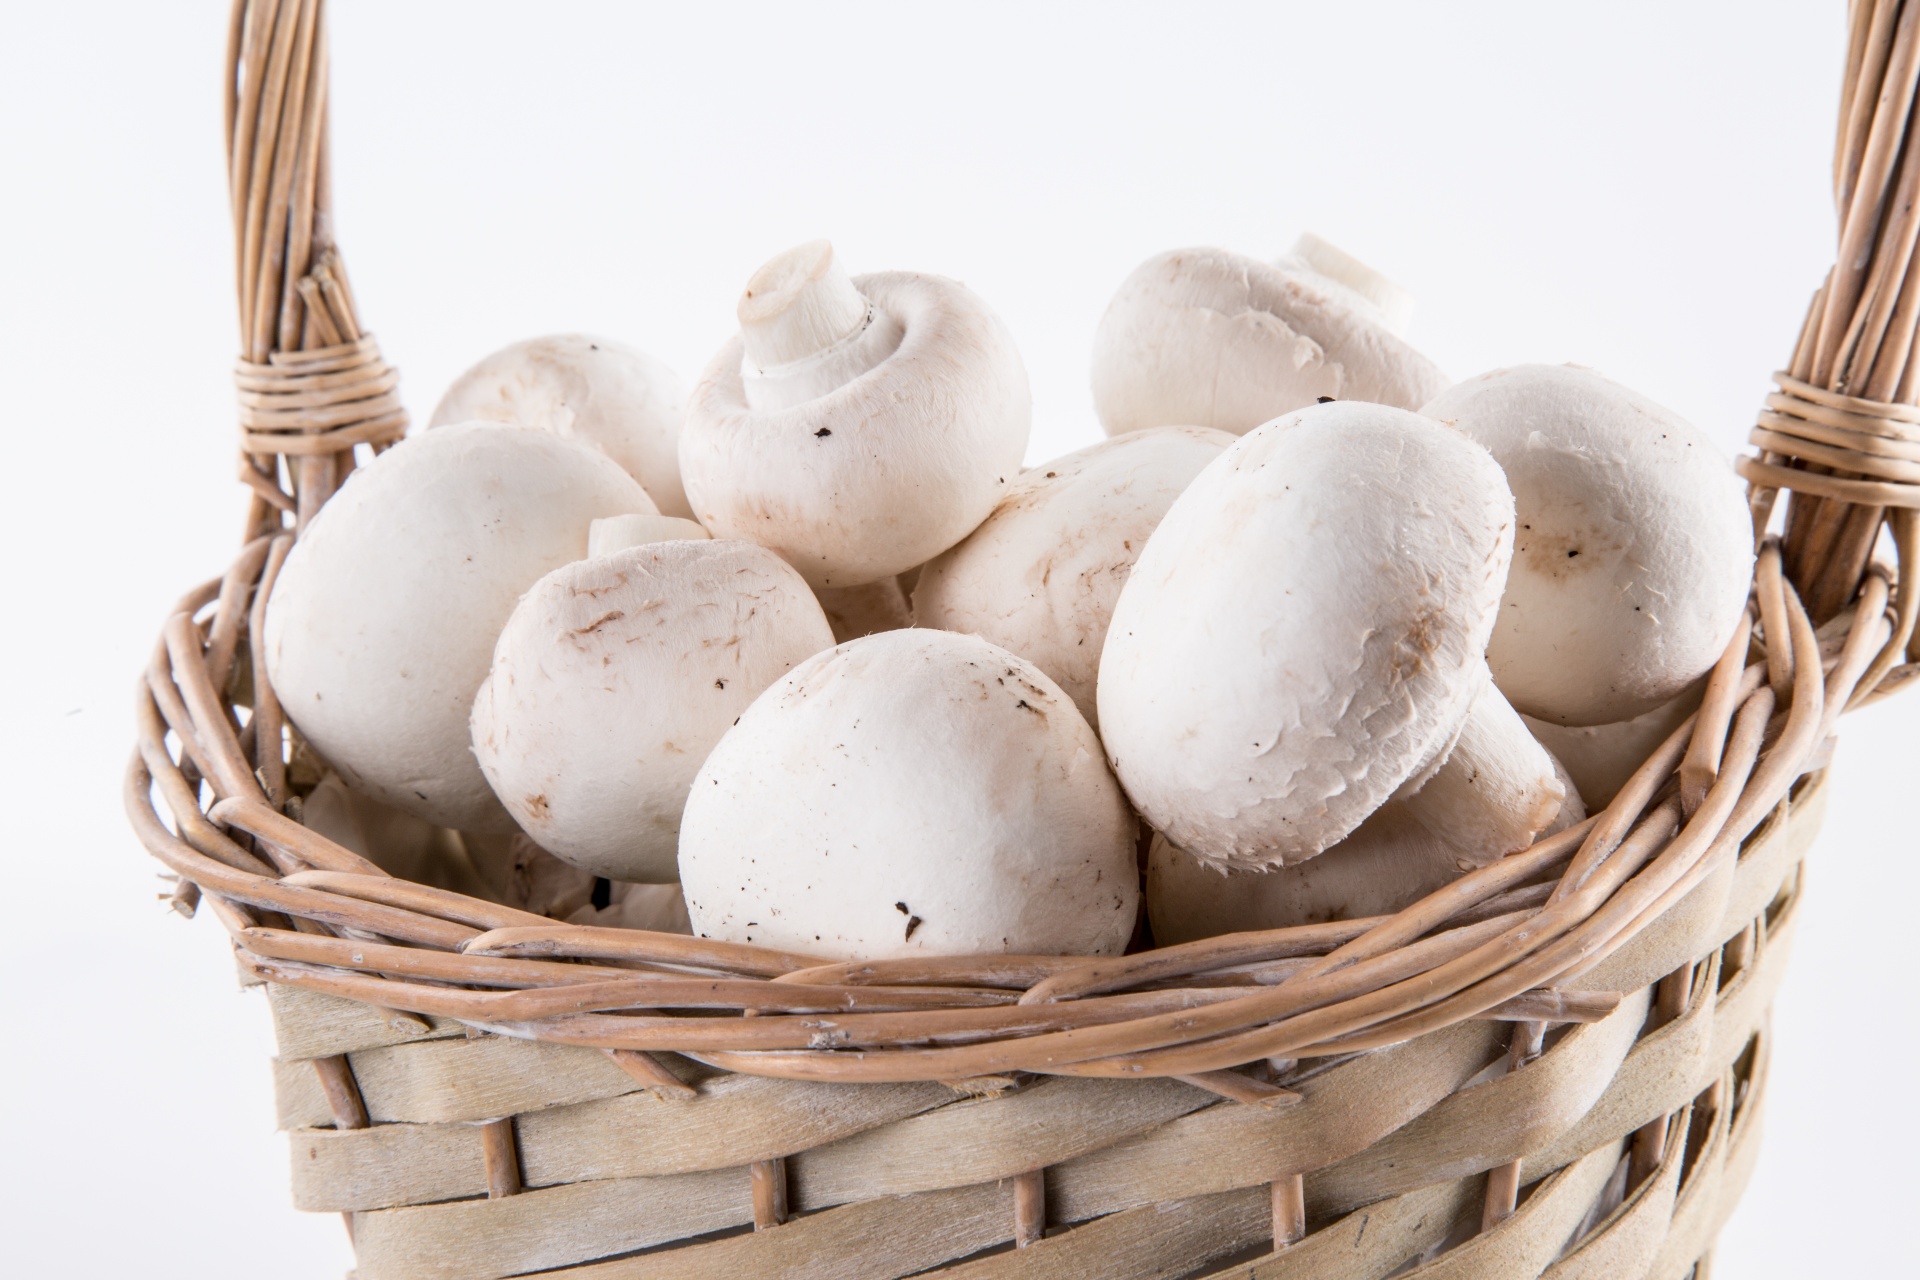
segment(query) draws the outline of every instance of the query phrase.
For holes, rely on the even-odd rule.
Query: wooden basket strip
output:
[[[790,1190],[796,1207],[811,1210],[879,1195],[898,1195],[1013,1177],[1029,1169],[1056,1166],[1127,1141],[1174,1120],[1222,1104],[1207,1092],[1175,1080],[1125,1082],[1051,1079],[995,1097],[958,1102],[827,1145],[789,1154]]]
[[[588,1261],[752,1222],[751,1187],[745,1169],[731,1169],[658,1178],[601,1181],[528,1191],[512,1197],[358,1213],[352,1218],[358,1280],[488,1280]],[[566,1222],[564,1232],[551,1229],[554,1222]]]
[[[1533,1280],[1552,1263],[1616,1166],[1621,1151],[1617,1143],[1588,1154],[1576,1163],[1550,1176],[1514,1213],[1492,1230],[1484,1231],[1427,1263],[1403,1274],[1410,1280]]]
[[[1027,1247],[965,1262],[932,1273],[948,1280],[1165,1280],[1189,1274],[1217,1258],[1255,1246],[1271,1233],[1271,1210],[1262,1188],[1187,1199],[1117,1214]]]
[[[722,1276],[801,1276],[823,1280],[881,1280],[922,1273],[943,1262],[1006,1242],[1014,1223],[1012,1184],[987,1184],[893,1200],[851,1205],[790,1223],[791,1230],[756,1232],[675,1250],[587,1265],[557,1273],[572,1280],[676,1280]]]
[[[432,1038],[465,1037],[465,1026],[452,1019],[428,1018],[424,1028],[415,1016],[390,1019],[376,1006],[275,983],[259,983],[265,992],[272,1018],[278,1057],[286,1062],[347,1054],[360,1050],[409,1043]]]
[[[1684,1160],[1683,1141],[1691,1120],[1690,1106],[1667,1118],[1662,1158],[1650,1177],[1628,1191],[1619,1208],[1587,1232],[1568,1252],[1541,1273],[1542,1280],[1617,1280],[1621,1277],[1642,1277],[1654,1262],[1667,1233]]]

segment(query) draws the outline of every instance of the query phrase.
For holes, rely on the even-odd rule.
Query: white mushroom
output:
[[[869,636],[812,658],[765,692],[713,750],[694,785],[681,830],[680,871],[693,926],[702,935],[847,958],[984,953],[1118,954],[1134,928],[1138,900],[1135,823],[1093,732],[1063,692],[1033,665],[976,637],[913,628]]]
[[[836,643],[842,643],[868,635],[910,627],[913,623],[909,598],[898,577],[887,577],[858,587],[822,588],[815,592],[831,626]]]
[[[1185,853],[1156,832],[1151,842],[1145,894],[1155,945],[1166,946],[1227,933],[1269,929],[1397,913],[1485,862],[1478,848],[1462,848],[1435,836],[1405,802],[1389,801],[1365,820],[1346,839],[1306,862],[1262,871],[1225,871]],[[1568,789],[1563,809],[1540,834],[1553,834],[1587,817],[1578,792]]]
[[[1030,660],[1059,684],[1097,730],[1095,688],[1100,654],[1115,601],[1147,539],[1178,495],[1235,437],[1200,426],[1143,430],[1102,442],[1023,472],[991,515],[966,540],[923,567],[913,596],[914,618],[917,625],[976,634]]]
[[[718,739],[763,689],[805,659],[833,644],[826,619],[800,576],[770,551],[739,540],[672,539],[632,546],[558,568],[532,585],[500,632],[490,672],[472,704],[472,746],[487,779],[520,826],[551,854],[598,875],[629,882],[674,881],[681,814],[694,775]]]
[[[1199,424],[1241,434],[1272,418],[1327,398],[1370,401],[1415,410],[1448,384],[1444,374],[1397,335],[1411,304],[1403,290],[1317,237],[1305,236],[1291,257],[1272,264],[1222,249],[1194,248],[1160,254],[1138,267],[1123,284],[1100,321],[1095,340],[1092,381],[1096,409],[1109,435],[1162,425]]]
[[[681,440],[680,464],[696,515],[719,538],[745,538],[778,552],[817,588],[855,587],[909,570],[956,543],[986,517],[1019,470],[1031,419],[1027,376],[1005,327],[978,297],[956,282],[932,275],[885,273],[848,279],[824,240],[785,253],[756,272],[738,308],[742,331],[718,353],[693,391]]]
[[[1598,808],[1609,804],[1624,784],[1680,724],[1699,708],[1707,684],[1703,678],[1672,700],[1630,720],[1597,726],[1567,727],[1530,717],[1522,717],[1539,742],[1559,758],[1587,801]]]
[[[1559,816],[1568,793],[1555,761],[1493,684],[1490,676],[1483,674],[1459,735],[1439,767],[1415,789],[1403,788],[1401,802],[1435,837],[1452,848],[1468,852],[1479,866],[1526,847]]]
[[[454,381],[433,412],[430,427],[478,420],[536,428],[584,443],[608,455],[639,482],[663,513],[678,516],[692,516],[679,476],[678,438],[684,413],[685,390],[678,376],[662,362],[626,344],[587,334],[557,334],[514,343],[487,356]]]
[[[1197,857],[1225,866],[1266,867],[1308,859],[1344,837],[1394,792],[1444,756],[1483,681],[1483,653],[1495,618],[1512,542],[1512,499],[1491,456],[1461,434],[1406,411],[1356,401],[1303,409],[1252,431],[1205,468],[1173,505],[1148,542],[1115,607],[1099,670],[1098,701],[1103,740],[1127,792],[1148,823]]]
[[[1459,384],[1432,401],[1422,413],[1452,423],[1489,449],[1505,471],[1518,505],[1514,561],[1487,660],[1506,699],[1526,715],[1564,725],[1606,724],[1636,717],[1675,697],[1710,668],[1730,640],[1748,598],[1754,533],[1742,483],[1710,438],[1668,410],[1587,368],[1532,365],[1494,371]]]
[[[542,575],[585,554],[590,523],[598,517],[654,510],[642,487],[603,454],[548,433],[487,424],[465,424],[422,432],[358,469],[309,526],[285,561],[266,611],[264,637],[269,675],[290,720],[351,787],[441,826],[480,831],[511,828],[471,752],[466,720],[476,690],[487,674],[495,640],[521,593]]]

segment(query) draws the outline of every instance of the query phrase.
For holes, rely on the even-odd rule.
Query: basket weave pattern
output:
[[[1605,810],[1392,916],[1221,937],[1114,958],[980,955],[853,964],[680,936],[579,926],[397,878],[300,825],[288,765],[298,745],[265,679],[259,638],[266,596],[294,538],[353,467],[355,446],[383,449],[406,430],[395,374],[361,326],[327,218],[326,47],[321,0],[239,0],[231,34],[228,121],[241,317],[241,475],[252,491],[244,549],[229,571],[180,600],[140,685],[126,806],[143,843],[178,876],[177,907],[213,909],[231,933],[245,981],[266,985],[280,1042],[275,1081],[301,1208],[347,1213],[363,1277],[494,1278],[539,1271],[606,1277],[789,1275],[1176,1276],[1224,1266],[1249,1276],[1380,1277],[1416,1261],[1419,1276],[1683,1277],[1696,1270],[1752,1168],[1766,1071],[1768,1009],[1784,963],[1837,717],[1914,676],[1920,493],[1920,270],[1913,270],[1920,145],[1908,127],[1920,65],[1920,3],[1855,3],[1835,169],[1841,251],[1741,461],[1762,533],[1785,491],[1784,534],[1761,539],[1751,609],[1710,678],[1701,708],[1660,747]],[[1871,559],[1884,523],[1898,568]]]

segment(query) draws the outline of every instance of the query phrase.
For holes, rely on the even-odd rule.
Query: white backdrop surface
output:
[[[997,307],[1021,343],[1036,394],[1032,462],[1097,439],[1086,383],[1092,327],[1118,281],[1150,252],[1191,243],[1273,255],[1310,227],[1397,278],[1421,298],[1410,336],[1456,377],[1530,359],[1590,363],[1681,411],[1736,450],[1834,247],[1828,175],[1845,16],[1839,3],[858,5],[336,2],[333,13],[336,224],[365,318],[397,365],[417,420],[459,369],[505,341],[559,329],[595,330],[643,346],[692,379],[732,328],[732,302],[753,267],[784,246],[825,234],[851,269],[918,268],[962,277]],[[180,921],[154,900],[160,882],[119,815],[134,681],[172,598],[225,565],[241,526],[229,369],[236,341],[219,117],[225,3],[16,4],[0,9],[0,358],[6,433],[0,518],[9,624],[3,629],[8,917],[0,942],[10,1029],[0,1060],[0,1270],[19,1276],[340,1277],[352,1263],[339,1220],[288,1209],[285,1142],[272,1129],[267,1016],[259,996],[238,994],[217,924]],[[1920,694],[1847,721],[1828,827],[1815,851],[1795,961],[1779,1000],[1765,1154],[1717,1259],[1720,1277],[1886,1276],[1914,1266],[1913,919],[1919,897],[1910,746]]]

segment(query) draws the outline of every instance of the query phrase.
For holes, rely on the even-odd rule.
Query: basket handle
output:
[[[362,329],[345,269],[332,239],[328,155],[328,61],[323,0],[235,0],[229,31],[225,106],[242,351],[236,368],[242,434],[241,477],[254,491],[245,537],[280,530],[286,512],[300,530],[350,472],[357,443],[381,448],[403,436],[408,420],[398,395],[398,372],[382,358],[372,335]]]
[[[1920,233],[1920,123],[1913,115],[1920,80],[1920,0],[1852,0],[1835,152],[1834,191],[1838,215],[1837,262],[1814,295],[1791,361],[1775,380],[1750,439],[1759,452],[1735,463],[1751,486],[1757,530],[1764,530],[1780,489],[1790,490],[1782,542],[1786,572],[1819,624],[1850,605],[1866,573],[1883,524],[1890,525],[1900,566],[1895,643],[1915,659],[1914,621],[1920,607],[1905,567],[1920,562],[1920,362],[1913,359],[1920,316],[1920,266],[1914,252]]]

